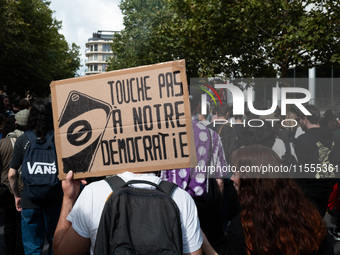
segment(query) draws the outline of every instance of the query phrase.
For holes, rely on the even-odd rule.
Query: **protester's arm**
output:
[[[228,166],[227,162],[226,161],[224,150],[222,145],[222,141],[219,136],[218,139],[218,145],[213,147],[217,147],[218,151],[217,154],[217,158],[215,164],[217,168],[217,166],[221,167]],[[225,173],[221,172],[215,175],[217,184],[220,192],[222,195],[224,192],[224,183]]]
[[[8,176],[10,187],[14,195],[15,199],[15,204],[17,211],[21,211],[22,210],[21,205],[21,194],[19,190],[18,179],[19,181],[19,174],[18,170],[22,164],[23,162],[23,155],[25,154],[25,150],[24,148],[27,142],[27,138],[25,135],[21,135],[16,141],[14,145],[14,148],[11,160],[9,166]]]
[[[59,254],[63,255],[72,254],[87,254],[88,250],[90,246],[90,239],[81,236],[72,228],[72,224],[66,218],[71,211],[75,202],[80,191],[80,183],[86,184],[85,180],[74,180],[72,170],[67,175],[65,180],[62,183],[63,190],[64,194],[62,207],[58,224],[55,232],[53,244],[53,250],[54,254],[58,255]]]
[[[20,192],[18,186],[18,171],[12,168],[10,168],[8,174],[8,178],[10,186],[14,194],[15,200],[15,204],[17,211],[22,211],[21,204],[21,197]]]
[[[201,248],[204,255],[218,255],[217,253],[211,245],[207,238],[206,237],[203,231],[201,229],[201,233],[203,238],[203,243]]]
[[[223,194],[224,190],[224,180],[220,178],[216,179],[216,180],[220,193]]]
[[[199,249],[193,252],[189,253],[185,253],[184,255],[202,255],[203,253],[202,252],[202,248]]]

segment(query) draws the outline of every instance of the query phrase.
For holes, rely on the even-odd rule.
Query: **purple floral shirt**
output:
[[[166,170],[161,171],[161,176],[162,180],[170,181],[177,184],[181,188],[189,193],[192,197],[201,196],[205,196],[208,188],[206,184],[206,181],[208,173],[205,167],[210,165],[214,167],[218,167],[228,166],[225,157],[221,140],[218,134],[195,120],[193,120],[193,128],[197,159],[197,166],[194,168],[189,168]],[[218,177],[222,178],[225,173],[219,172],[215,172],[213,177],[218,178]],[[209,153],[211,147],[213,153]],[[210,157],[210,163],[208,162]]]

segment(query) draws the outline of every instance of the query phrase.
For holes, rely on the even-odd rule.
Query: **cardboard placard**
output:
[[[55,138],[58,160],[59,178],[64,179],[69,170],[74,171],[76,178],[111,175],[126,171],[137,172],[145,172],[170,169],[192,167],[196,165],[196,156],[191,121],[189,102],[189,97],[184,60],[169,62],[115,71],[95,75],[51,82],[51,89],[55,134]]]

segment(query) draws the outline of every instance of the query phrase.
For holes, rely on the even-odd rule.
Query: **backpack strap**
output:
[[[105,180],[109,185],[111,188],[113,192],[113,193],[117,193],[115,192],[126,184],[126,183],[123,179],[118,176],[113,176],[111,177],[105,179]]]
[[[159,186],[163,192],[167,194],[168,194],[171,198],[174,191],[178,186],[174,183],[166,181],[161,181],[161,184],[160,182]]]
[[[110,186],[114,194],[119,188],[130,186],[128,185],[133,184],[147,184],[155,187],[163,192],[167,194],[171,197],[172,193],[176,189],[177,185],[173,183],[169,182],[162,181],[159,185],[149,181],[141,180],[133,180],[126,182],[121,178],[118,176],[113,176],[111,177],[105,179],[105,180]]]
[[[218,132],[218,134],[219,136],[222,130],[223,126],[222,124]]]
[[[54,130],[49,131],[46,135],[46,141],[50,141],[53,142],[54,136]]]
[[[222,131],[224,126],[225,126],[229,127],[233,129],[233,126],[230,125],[230,123],[226,123],[222,124],[218,132],[217,131],[218,135],[220,135]]]
[[[54,144],[54,131],[52,130],[48,131],[44,139],[40,139],[35,133],[33,130],[29,130],[24,133],[27,137],[30,142],[30,144],[33,144],[33,142],[37,142],[41,148],[46,149],[48,149],[51,144],[55,145]]]
[[[24,133],[27,137],[30,142],[33,142],[37,137],[34,131],[33,130],[29,130]]]
[[[33,130],[29,130],[25,132],[25,134],[28,138],[31,142],[32,141],[38,138],[37,136]],[[54,138],[54,132],[55,131],[51,130],[46,134],[46,140],[53,140]]]
[[[222,125],[221,126],[218,132],[218,134],[219,136],[222,130],[225,125],[230,126],[229,123],[226,123]]]

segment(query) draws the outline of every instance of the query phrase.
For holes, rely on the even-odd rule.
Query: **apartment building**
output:
[[[112,57],[113,57],[113,53],[111,49],[110,44],[112,41],[114,33],[119,33],[119,31],[98,30],[97,32],[93,34],[92,38],[89,38],[86,44],[86,59],[85,63],[86,67],[85,74],[88,75],[101,73],[106,71],[107,66],[107,60]]]

